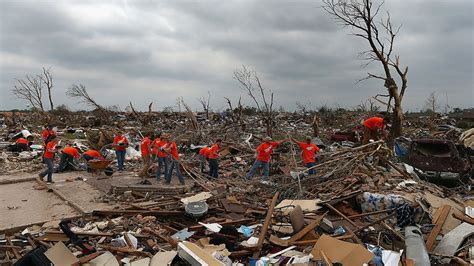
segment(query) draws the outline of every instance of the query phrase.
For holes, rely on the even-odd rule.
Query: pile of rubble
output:
[[[271,175],[268,179],[246,179],[245,174],[253,160],[254,149],[264,134],[263,127],[256,118],[246,117],[246,130],[238,129],[218,118],[206,120],[199,116],[169,114],[155,117],[153,121],[160,121],[178,140],[183,158],[180,164],[192,186],[166,186],[153,184],[146,179],[138,179],[135,185],[112,185],[108,194],[102,196],[100,200],[120,207],[110,210],[98,209],[89,214],[5,232],[0,237],[0,261],[20,265],[95,265],[329,265],[339,263],[345,265],[400,265],[458,264],[465,265],[474,263],[473,233],[474,229],[474,201],[472,195],[472,165],[468,153],[460,154],[466,148],[472,150],[473,130],[456,133],[452,131],[430,131],[435,137],[428,141],[417,139],[426,129],[412,128],[410,135],[395,141],[394,150],[381,140],[358,146],[349,138],[357,138],[356,122],[327,125],[317,129],[329,133],[313,140],[324,150],[318,156],[315,175],[308,175],[308,169],[301,166],[296,146],[291,143],[281,144],[272,156]],[[223,136],[224,146],[220,163],[221,173],[219,179],[210,179],[200,171],[197,155],[198,148],[217,137]],[[106,150],[116,127],[105,127],[100,129],[80,129],[80,133],[72,136],[77,130],[65,129],[59,137],[75,141],[85,147]],[[275,134],[282,138],[313,135],[315,129],[312,124],[313,118],[295,114],[282,114]],[[122,122],[132,127],[126,129],[132,141],[131,149],[136,152],[133,139],[145,128],[135,126],[126,116]],[[21,157],[4,152],[0,160],[2,166],[15,163],[19,165]],[[128,169],[140,168],[139,157],[129,156]],[[456,172],[454,185],[446,186],[442,181],[452,172]],[[444,168],[436,171],[425,167],[427,161],[437,162]],[[39,156],[35,156],[26,165],[40,165]],[[331,142],[333,132],[339,132],[340,142]],[[361,118],[361,114],[352,114],[351,122]],[[456,141],[460,136],[464,149]],[[156,170],[150,169],[151,177]]]

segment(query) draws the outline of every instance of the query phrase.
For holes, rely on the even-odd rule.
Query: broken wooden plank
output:
[[[440,232],[444,223],[446,220],[451,209],[451,206],[447,205],[443,205],[445,206],[441,207],[441,212],[435,224],[435,226],[431,231],[427,239],[426,243],[426,247],[429,253],[433,249],[436,238]]]
[[[329,209],[334,212],[341,217],[346,221],[351,224],[351,225],[357,229],[358,228],[359,228],[357,224],[356,224],[346,216],[330,204],[328,203],[324,203],[323,205]]]
[[[265,237],[268,230],[273,213],[274,208],[279,195],[279,192],[276,192],[272,199],[270,206],[269,205],[268,211],[261,230],[257,244],[257,249],[259,252],[262,248]]]
[[[20,259],[22,257],[16,248],[11,248],[16,259]],[[9,236],[5,236],[6,242],[7,240],[8,245],[13,246],[14,246],[12,242],[10,237]]]
[[[327,212],[322,215],[318,217],[319,218],[313,221],[308,225],[298,232],[291,237],[288,241],[289,244],[291,244],[296,241],[299,240],[308,233],[312,230],[319,225],[322,220],[327,214]]]
[[[474,218],[472,218],[464,214],[456,212],[454,212],[453,211],[452,216],[455,218],[461,221],[468,223],[472,225],[474,225]]]

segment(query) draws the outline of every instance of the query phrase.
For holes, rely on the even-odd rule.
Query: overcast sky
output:
[[[217,0],[213,1],[96,1],[50,1],[0,0],[0,109],[25,108],[26,102],[15,99],[11,92],[15,79],[41,72],[42,67],[50,67],[54,78],[54,101],[56,105],[66,104],[73,109],[86,108],[65,96],[65,90],[73,84],[83,84],[99,103],[105,105],[119,105],[123,110],[130,101],[143,111],[152,100],[156,111],[174,105],[177,97],[181,96],[195,109],[199,108],[198,97],[211,93],[211,104],[215,110],[222,110],[226,105],[224,97],[229,97],[237,101],[240,95],[245,102],[250,103],[247,95],[232,77],[235,69],[245,64],[259,73],[264,86],[275,93],[275,105],[294,110],[296,101],[316,107],[321,105],[351,107],[376,94],[385,92],[381,81],[375,80],[356,83],[369,72],[380,73],[380,66],[376,64],[361,68],[364,63],[357,55],[368,45],[350,34],[352,30],[338,26],[331,17],[320,8],[322,1],[244,1]],[[393,23],[402,27],[396,40],[395,51],[401,58],[401,64],[409,66],[409,83],[404,102],[404,109],[413,111],[423,107],[425,100],[431,92],[436,92],[441,106],[445,105],[446,95],[452,107],[470,107],[474,106],[473,72],[474,0],[386,0],[384,9],[390,11]]]

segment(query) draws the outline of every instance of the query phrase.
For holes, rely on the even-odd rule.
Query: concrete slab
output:
[[[65,218],[75,216],[79,214],[73,208],[66,204],[54,194],[46,191],[47,190],[37,190],[32,187],[37,183],[33,182],[21,182],[23,183],[8,184],[0,186],[0,214],[0,230],[4,230],[8,228],[27,225],[40,222]]]

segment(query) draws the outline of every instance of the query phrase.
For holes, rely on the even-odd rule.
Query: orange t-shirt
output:
[[[179,160],[179,154],[177,148],[177,146],[175,142],[172,142],[170,145],[171,149],[170,154],[171,152],[172,157],[176,160]]]
[[[212,145],[210,149],[209,147],[208,154],[208,158],[211,159],[217,159],[218,157],[218,153],[219,147],[217,143],[216,143]]]
[[[165,141],[161,140],[156,144],[158,152],[157,151],[157,156],[161,158],[165,158],[169,155],[166,152],[161,150],[163,147],[163,149],[167,149],[168,148],[170,144]]]
[[[299,142],[297,143],[302,150],[302,156],[304,164],[315,162],[316,162],[315,158],[315,154],[321,150],[314,144],[308,144],[303,142]]]
[[[142,156],[148,156],[149,154],[149,149],[151,142],[149,138],[147,137],[146,137],[142,140],[141,145],[141,152]]]
[[[24,138],[18,138],[16,141],[17,144],[23,144],[28,145],[28,140]]]
[[[272,154],[274,148],[275,148],[281,143],[277,142],[273,142],[267,143],[264,142],[258,146],[256,150],[258,154],[257,157],[257,159],[258,161],[269,162],[271,154]]]
[[[210,157],[209,156],[209,147],[205,146],[206,147],[201,148],[199,152],[199,154],[204,156],[206,158]]]
[[[101,154],[98,151],[94,150],[89,150],[85,152],[84,153],[84,154],[89,155],[89,156],[101,159],[103,158]]]
[[[371,117],[363,122],[363,125],[372,130],[379,129],[383,129],[384,127],[384,119],[379,117]]]
[[[52,130],[45,129],[42,133],[42,137],[43,141],[47,141],[46,140],[49,136],[50,135],[55,135],[56,137],[57,133]]]
[[[52,142],[48,142],[48,144],[46,146],[44,154],[44,157],[47,158],[51,159],[54,158],[54,155],[56,151],[56,145],[57,143]]]
[[[151,142],[150,146],[151,144],[151,154],[156,155],[158,154],[158,148],[157,144],[162,140],[160,138],[156,138]]]
[[[66,146],[63,150],[63,153],[73,156],[74,158],[78,158],[79,156],[78,150],[75,148],[70,146]]]
[[[123,136],[115,136],[114,139],[113,143],[117,151],[125,151],[126,149],[126,145],[121,146],[118,144],[128,144],[128,141],[126,137],[122,135]]]

